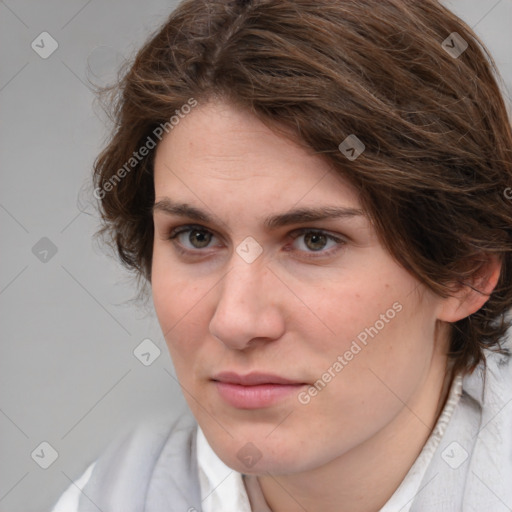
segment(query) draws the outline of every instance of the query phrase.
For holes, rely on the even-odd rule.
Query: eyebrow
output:
[[[359,209],[353,208],[329,206],[323,206],[314,208],[303,208],[295,209],[275,215],[267,217],[264,222],[264,227],[269,230],[276,229],[284,226],[308,222],[338,218],[350,218],[364,215],[363,211]],[[219,220],[204,211],[185,203],[177,203],[173,202],[168,198],[164,198],[154,204],[151,212],[160,211],[173,216],[187,217],[200,222],[225,224]]]

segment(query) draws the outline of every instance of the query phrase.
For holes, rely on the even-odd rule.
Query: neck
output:
[[[432,367],[418,393],[404,406],[399,414],[383,429],[376,435],[327,464],[307,472],[273,476],[259,476],[258,479],[265,499],[273,512],[302,512],[306,510],[321,510],[325,512],[375,512],[381,509],[396,490],[417,458],[436,424],[448,396],[453,378],[452,366],[445,356],[438,365]]]

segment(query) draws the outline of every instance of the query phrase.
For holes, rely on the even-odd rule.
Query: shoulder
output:
[[[94,462],[89,465],[83,474],[74,482],[70,485],[60,497],[55,505],[50,512],[77,512],[81,492],[89,480],[96,462]]]
[[[164,447],[178,445],[183,448],[189,445],[190,449],[195,438],[197,424],[191,414],[183,414],[177,417],[168,413],[153,415],[122,429],[95,461],[90,464],[79,478],[68,486],[55,505],[51,512],[78,512],[80,499],[84,488],[99,494],[111,493],[111,489],[116,489],[119,494],[130,493],[137,481],[145,476],[151,475]]]
[[[512,331],[508,331],[506,339],[500,344],[506,353],[501,354],[491,350],[485,350],[485,364],[480,363],[474,372],[464,378],[464,389],[470,396],[478,402],[484,411],[500,408],[512,399]]]
[[[470,457],[468,475],[466,486],[466,503],[482,504],[482,510],[492,502],[494,510],[502,510],[503,503],[512,503],[512,437],[512,334],[509,330],[508,338],[502,345],[509,353],[501,354],[491,351],[486,351],[486,364],[480,366],[469,376],[465,379],[465,390],[479,406],[479,420],[476,433],[473,437],[473,448],[469,452]]]

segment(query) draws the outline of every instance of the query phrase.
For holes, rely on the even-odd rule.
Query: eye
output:
[[[307,252],[306,257],[314,258],[317,257],[327,257],[332,255],[339,250],[341,246],[345,245],[345,240],[321,230],[314,230],[310,228],[304,228],[289,234],[294,241],[302,239],[304,241],[298,245],[301,246],[300,252]],[[323,250],[330,242],[331,246],[327,250]]]
[[[177,238],[181,246],[185,247],[184,253],[190,250],[199,249],[203,249],[208,246],[214,236],[212,232],[201,226],[196,226],[190,225],[188,226],[184,226],[175,229],[169,234],[168,239],[173,240]],[[191,245],[189,246],[182,241],[187,240]],[[188,236],[183,237],[182,235],[188,234]]]
[[[308,228],[302,228],[287,235],[295,241],[303,239],[302,243],[298,244],[301,247],[297,250],[286,248],[284,251],[304,253],[303,257],[310,258],[329,257],[339,250],[341,246],[345,245],[346,241],[339,237],[333,235],[321,230]],[[185,225],[177,228],[171,231],[167,238],[174,241],[176,238],[178,242],[173,242],[180,253],[187,255],[194,256],[199,255],[202,249],[208,248],[212,240],[216,238],[212,232],[202,226],[197,225]],[[324,249],[328,246],[327,250]]]

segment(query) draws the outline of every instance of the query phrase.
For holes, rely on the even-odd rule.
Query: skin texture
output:
[[[452,376],[447,366],[448,324],[477,310],[486,300],[466,292],[444,299],[433,294],[403,268],[384,249],[366,215],[303,223],[270,231],[262,225],[265,217],[299,207],[338,206],[361,209],[357,191],[335,173],[323,159],[268,128],[249,113],[218,100],[197,106],[158,145],[155,163],[155,203],[167,198],[200,208],[220,219],[212,224],[170,215],[157,209],[154,213],[155,235],[152,274],[152,289],[155,309],[186,399],[212,448],[227,465],[242,473],[257,475],[266,499],[274,512],[301,510],[371,511],[380,508],[397,488],[421,450],[444,405]],[[272,406],[256,409],[239,409],[224,402],[211,379],[217,372],[230,370],[244,375],[254,371],[268,372],[313,385],[365,329],[373,326],[396,302],[402,307],[362,349],[306,404],[300,403],[296,392]],[[264,251],[252,264],[243,260],[235,249],[250,235]],[[250,441],[262,456],[253,467],[248,467],[236,454]],[[306,233],[289,236],[301,228],[320,230],[343,239],[342,245],[324,238],[313,242]],[[199,241],[190,230],[169,241],[171,229],[189,224],[201,226],[205,231]],[[496,284],[499,268],[493,266],[489,285]],[[178,245],[196,255],[179,254]]]

